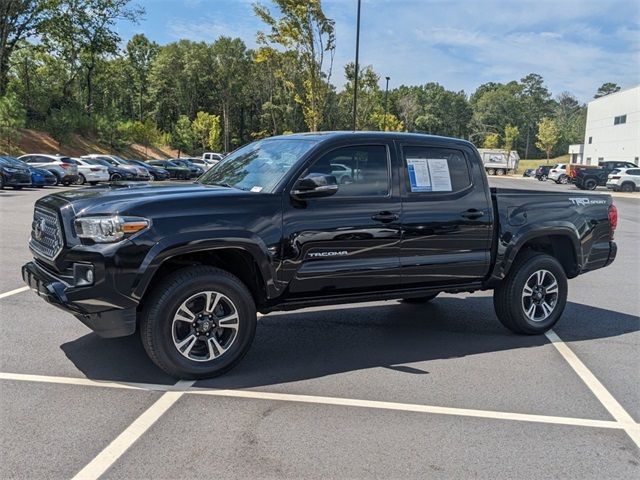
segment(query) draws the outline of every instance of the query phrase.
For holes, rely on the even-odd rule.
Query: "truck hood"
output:
[[[132,213],[140,210],[145,206],[156,204],[163,204],[176,208],[194,202],[198,203],[205,199],[256,195],[255,193],[219,186],[211,186],[194,183],[187,184],[169,183],[137,183],[119,182],[86,188],[65,191],[44,197],[38,201],[39,205],[62,209],[71,206],[76,216],[82,216],[96,214]]]

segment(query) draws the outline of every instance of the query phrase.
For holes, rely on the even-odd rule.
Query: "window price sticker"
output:
[[[450,174],[447,159],[408,158],[406,158],[410,182],[411,192],[448,192],[452,191]]]

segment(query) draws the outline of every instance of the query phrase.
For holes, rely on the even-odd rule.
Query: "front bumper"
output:
[[[22,276],[25,283],[45,301],[65,311],[72,314],[101,337],[108,338],[125,336],[133,334],[136,328],[137,312],[136,308],[113,309],[97,312],[90,312],[80,303],[73,301],[74,296],[87,297],[87,291],[92,287],[75,287],[70,285],[62,279],[56,277],[33,261],[22,266]]]

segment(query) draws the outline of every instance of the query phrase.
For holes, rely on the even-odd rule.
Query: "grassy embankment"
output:
[[[77,157],[82,155],[94,153],[111,153],[129,159],[173,158],[178,156],[178,152],[167,146],[146,146],[138,144],[133,144],[123,149],[114,150],[100,143],[96,138],[72,135],[68,141],[61,146],[49,135],[45,132],[27,129],[22,129],[20,141],[16,147],[12,148],[11,154],[16,157],[27,153],[60,154]],[[4,152],[6,148],[1,144],[0,151]]]
[[[531,168],[536,168],[541,165],[548,165],[552,166],[558,163],[569,163],[569,154],[550,159],[549,160],[548,164],[546,159],[533,159],[535,160],[527,159],[522,159],[519,161],[517,174],[522,174],[526,169]]]

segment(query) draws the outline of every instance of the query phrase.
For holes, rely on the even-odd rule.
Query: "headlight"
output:
[[[5,167],[5,170],[8,172],[12,173],[16,173],[20,171],[21,170],[15,169],[17,168]]]
[[[113,216],[83,217],[75,220],[75,229],[79,238],[92,240],[97,243],[111,243],[116,242],[142,231],[149,227],[150,220],[139,217],[123,217],[117,215]]]

